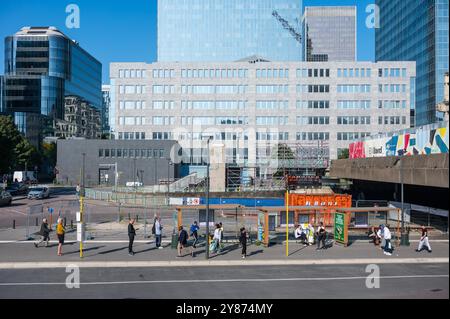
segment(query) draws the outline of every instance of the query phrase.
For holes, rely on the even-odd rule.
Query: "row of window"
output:
[[[211,125],[248,125],[249,123],[248,117],[243,116],[245,117],[181,117],[181,124],[184,125],[206,125],[204,126]]]
[[[119,101],[119,109],[122,110],[135,110],[146,109],[146,101]]]
[[[337,119],[337,124],[340,125],[369,125],[371,124],[371,120],[370,116],[339,116]]]
[[[371,135],[371,133],[365,132],[340,132],[338,133],[337,134],[337,140],[340,141],[345,141],[350,140],[348,141],[360,139],[367,137]]]
[[[182,78],[248,78],[248,69],[182,69],[181,74]]]
[[[171,69],[154,69],[153,72],[153,78],[175,78],[175,70]]]
[[[378,119],[378,124],[381,125],[398,125],[403,124],[401,125],[406,125],[407,120],[406,116],[401,116],[403,117],[397,116],[388,116],[382,117],[384,116],[379,116]]]
[[[153,94],[175,94],[175,86],[173,85],[154,85],[153,88]]]
[[[289,101],[285,100],[283,101],[271,100],[269,101],[256,101],[256,109],[261,110],[287,110],[289,107]]]
[[[329,109],[330,107],[330,101],[326,100],[310,100],[308,101],[297,101],[297,109]]]
[[[287,125],[288,123],[288,117],[286,116],[279,116],[281,117],[273,116],[268,116],[264,117],[256,117],[256,125]]]
[[[308,78],[306,77],[313,78],[317,78],[330,77],[330,69],[309,69],[303,68],[305,69],[297,69],[296,74],[298,79],[299,78]]]
[[[146,139],[146,135],[145,132],[119,132],[118,135],[118,139],[121,140],[144,140]]]
[[[297,85],[296,90],[297,88],[297,93],[329,93],[330,91],[330,86],[328,85]]]
[[[398,109],[403,108],[401,109],[406,109],[407,103],[407,101],[405,100],[379,100],[378,103],[378,108],[381,109]]]
[[[239,110],[245,110],[247,107],[248,101],[182,101],[182,109],[185,110]]]
[[[119,72],[119,78],[146,78],[146,70],[142,69],[120,69]]]
[[[379,93],[406,93],[407,88],[406,84],[401,84],[403,85],[397,84],[379,84],[379,90],[378,88]]]
[[[370,93],[371,91],[371,85],[365,84],[361,84],[363,85],[338,85],[337,88],[337,92],[340,93]]]
[[[280,141],[288,141],[289,139],[289,133],[287,132],[257,132],[256,135],[256,140],[259,141],[275,141],[279,140]]]
[[[371,77],[371,69],[369,68],[342,68],[344,69],[338,68],[337,72],[337,76],[340,77],[346,77],[344,78],[351,77],[355,77],[359,78]]]
[[[330,133],[328,132],[297,132],[296,135],[296,140],[299,141],[325,141],[330,139]]]
[[[146,92],[146,86],[144,85],[119,85],[119,93],[122,94],[145,94]]]
[[[259,94],[288,94],[289,92],[289,85],[257,85],[256,88],[256,93]]]
[[[247,91],[249,85],[182,85],[182,94],[245,94]]]
[[[396,77],[394,78],[403,77],[403,78],[407,77],[407,72],[406,68],[401,68],[403,69],[397,68],[383,68],[385,69],[380,68],[379,70],[378,68],[378,76],[381,77]]]
[[[297,117],[297,125],[328,125],[330,122],[330,118],[327,116],[310,116],[308,117]]]
[[[371,101],[369,100],[339,100],[337,103],[337,108],[340,109],[370,109],[371,107]]]
[[[289,78],[289,69],[257,69],[256,72],[256,78]]]
[[[99,154],[98,152],[99,157],[104,158],[144,158],[165,158],[165,149],[99,149]]]

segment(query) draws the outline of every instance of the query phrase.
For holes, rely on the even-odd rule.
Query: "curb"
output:
[[[357,265],[380,264],[448,264],[450,258],[400,258],[396,259],[376,258],[371,259],[334,259],[312,260],[260,260],[206,261],[135,261],[114,261],[78,262],[74,261],[70,262],[34,262],[0,263],[0,270],[13,269],[40,269],[63,268],[72,267],[76,266],[82,268],[145,268],[168,267],[173,268],[178,267],[182,268],[193,267],[206,267],[213,266],[217,267],[224,266],[294,266],[317,265]]]

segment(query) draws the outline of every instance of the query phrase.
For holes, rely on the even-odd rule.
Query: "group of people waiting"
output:
[[[369,237],[372,241],[375,246],[381,245],[380,247],[386,255],[391,256],[393,252],[393,247],[391,243],[392,235],[390,230],[388,226],[383,224],[382,226],[381,224],[376,232],[373,226],[369,232]],[[429,242],[428,235],[428,230],[425,226],[421,226],[421,236],[419,242],[418,249],[417,247],[416,252],[420,252],[425,248],[430,254],[432,251],[431,246]]]
[[[327,238],[327,233],[325,228],[323,222],[320,222],[317,232],[314,231],[314,227],[310,224],[301,224],[297,225],[294,233],[295,239],[301,241],[304,246],[310,246],[314,244],[315,238],[317,241],[317,250],[326,249],[327,247],[325,242]],[[322,243],[322,248],[321,246]]]

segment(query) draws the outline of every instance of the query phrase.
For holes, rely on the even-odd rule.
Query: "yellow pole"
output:
[[[83,209],[84,207],[83,203],[84,197],[82,195],[84,194],[80,194],[80,226],[83,227]],[[82,236],[80,243],[80,258],[83,258],[83,232],[81,232]]]
[[[286,200],[285,198],[286,204],[286,257],[289,257],[289,192],[287,189],[286,194]]]

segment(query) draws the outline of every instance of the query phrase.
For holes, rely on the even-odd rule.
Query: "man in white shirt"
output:
[[[381,233],[383,238],[385,242],[384,249],[384,254],[391,256],[392,254],[393,249],[392,248],[391,242],[390,242],[392,237],[391,233],[388,227],[384,225],[381,225],[380,228],[382,231]]]
[[[295,239],[297,240],[301,240],[306,246],[306,236],[305,231],[302,226],[303,225],[299,224],[295,231]]]

